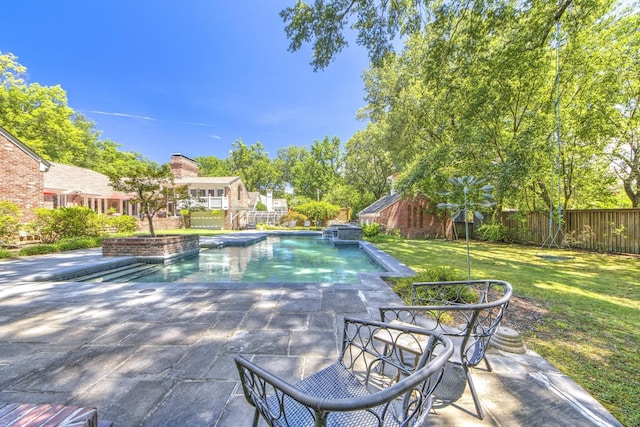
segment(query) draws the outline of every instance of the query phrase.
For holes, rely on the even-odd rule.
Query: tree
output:
[[[334,186],[326,195],[325,193],[322,201],[345,208],[351,208],[351,218],[354,219],[357,213],[377,200],[371,192],[361,192],[360,190],[353,186],[352,186],[345,183]]]
[[[341,174],[343,169],[342,153],[340,147],[340,140],[336,137],[331,139],[327,136],[321,141],[314,141],[311,147],[310,155],[305,157],[304,160],[297,162],[292,170],[294,191],[297,196],[304,196],[313,199],[317,199],[330,191],[331,188],[341,183],[343,179]]]
[[[446,16],[450,25],[455,28],[466,20],[475,18],[469,15],[482,16],[486,22],[500,14],[502,10],[520,9],[526,12],[529,18],[523,36],[535,36],[537,44],[543,44],[553,27],[553,23],[561,18],[573,1],[564,0],[558,5],[554,2],[543,2],[525,5],[509,0],[490,2],[433,2],[425,0],[316,0],[312,5],[298,0],[294,6],[286,8],[280,14],[286,25],[285,31],[290,41],[289,51],[297,51],[306,43],[311,44],[313,49],[312,64],[315,70],[326,68],[337,54],[349,45],[344,33],[346,28],[354,29],[357,34],[357,43],[365,47],[372,62],[377,66],[386,56],[394,51],[394,42],[396,38],[403,39],[421,32],[427,24],[442,16]],[[584,10],[591,10],[600,0],[584,1]]]
[[[294,170],[299,163],[304,163],[310,156],[309,150],[304,146],[291,146],[278,149],[276,158],[274,161],[274,165],[280,174],[280,180],[289,188],[293,188],[295,179]]]
[[[199,168],[199,176],[219,177],[230,176],[231,172],[227,161],[223,159],[218,158],[214,156],[202,156],[200,157],[195,157],[194,160],[197,164]]]
[[[389,192],[389,184],[388,179],[393,173],[395,169],[387,146],[393,145],[387,136],[385,122],[369,123],[365,130],[357,131],[347,142],[345,146],[345,181],[351,186],[363,193],[371,193],[375,201]]]
[[[170,202],[177,202],[185,197],[185,191],[184,187],[174,188],[174,181],[169,164],[165,164],[161,166],[154,163],[140,165],[133,175],[128,177],[110,176],[110,184],[115,191],[119,191],[135,195],[131,200],[132,203],[139,203],[141,206],[141,212],[148,221],[149,227],[149,231],[152,238],[156,236],[153,224],[153,217],[161,210],[166,209]]]
[[[632,207],[640,207],[640,35],[637,30],[640,23],[640,14],[636,12],[623,15],[619,25],[608,28],[606,32],[602,31],[600,35],[606,35],[606,47],[605,52],[610,55],[610,59],[616,63],[617,67],[611,67],[611,75],[615,78],[608,87],[614,91],[608,95],[613,99],[617,108],[610,110],[609,118],[615,130],[607,151],[612,161],[616,174],[622,182],[624,191],[631,203]]]
[[[85,116],[75,111],[68,105],[66,93],[61,86],[43,86],[37,83],[29,83],[25,82],[26,68],[19,64],[15,55],[0,53],[0,123],[9,131],[23,141],[45,159],[88,168],[106,174],[116,173],[125,176],[141,162],[145,161],[144,157],[136,153],[118,151],[120,145],[110,140],[100,141],[100,132],[95,129],[95,124]]]
[[[240,176],[249,191],[255,191],[264,192],[269,189],[276,191],[284,191],[283,185],[279,178],[279,175],[272,162],[268,154],[261,143],[257,142],[249,147],[239,139],[232,144],[232,148],[227,159],[231,173]]]

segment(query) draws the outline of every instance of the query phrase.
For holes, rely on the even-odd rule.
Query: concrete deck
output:
[[[112,283],[35,282],[29,281],[79,266],[89,267],[109,261],[102,258],[100,250],[85,250],[0,262],[0,402],[53,403],[97,407],[99,418],[112,420],[115,426],[250,426],[253,410],[243,398],[233,357],[242,354],[287,379],[295,382],[333,360],[337,356],[338,332],[343,316],[377,319],[377,306],[401,302],[378,276],[364,275],[360,285],[286,285],[187,283],[158,284]],[[468,390],[456,404],[441,408],[429,420],[434,426],[617,426],[621,425],[593,398],[534,352],[518,355],[492,350],[488,356],[494,368],[492,373],[477,369],[472,373],[487,417],[482,421],[472,417],[473,403]]]

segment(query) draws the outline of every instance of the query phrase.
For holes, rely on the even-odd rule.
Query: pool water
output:
[[[335,247],[331,241],[324,240],[319,237],[271,236],[266,239],[247,247],[227,247],[220,249],[202,249],[198,257],[190,258],[177,263],[164,266],[158,271],[135,279],[136,282],[220,282],[263,283],[359,283],[358,273],[363,272],[373,273],[386,271],[357,246]]]

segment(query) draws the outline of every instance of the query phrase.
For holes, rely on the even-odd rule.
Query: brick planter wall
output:
[[[102,248],[103,256],[134,256],[139,257],[141,262],[162,262],[168,259],[177,258],[195,255],[199,252],[199,235],[175,235],[173,236],[163,236],[151,237],[147,236],[103,239]]]

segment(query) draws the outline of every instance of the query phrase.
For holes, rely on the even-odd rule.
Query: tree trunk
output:
[[[153,224],[153,215],[147,210],[145,213],[148,220],[149,226],[150,237],[156,237],[155,232]]]

